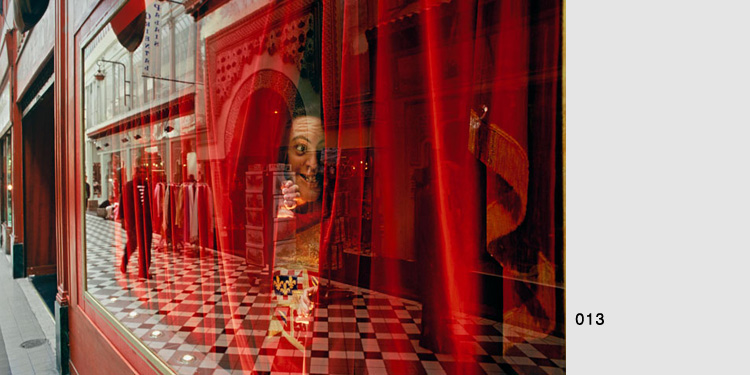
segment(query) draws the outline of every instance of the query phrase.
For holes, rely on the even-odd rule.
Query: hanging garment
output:
[[[182,228],[184,220],[183,215],[184,201],[183,203],[184,186],[176,185],[175,191],[176,193],[174,198],[175,206],[175,219],[174,221],[176,226]]]
[[[163,224],[162,226],[164,214],[163,205],[162,203],[164,200],[166,189],[165,184],[160,182],[156,184],[153,193],[153,227],[158,234],[164,235]]]
[[[170,203],[169,205],[170,199],[170,185],[164,185],[164,195],[161,203],[162,219],[161,228],[162,226],[162,232],[164,235],[168,235],[168,231],[170,220]],[[167,238],[167,242],[171,239]]]
[[[214,246],[213,236],[214,220],[213,198],[211,194],[211,190],[209,186],[205,184],[199,184],[197,188],[197,196],[198,234],[199,246],[206,248],[213,248]]]
[[[174,245],[182,241],[181,221],[182,199],[181,193],[182,187],[178,184],[169,184],[169,219],[168,228],[170,239]]]
[[[190,242],[194,241],[197,236],[197,209],[195,195],[195,188],[194,184],[182,184],[183,206],[182,210],[183,214],[183,226],[184,240]]]

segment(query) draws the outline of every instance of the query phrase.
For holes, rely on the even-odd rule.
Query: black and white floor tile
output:
[[[421,304],[372,291],[341,284],[336,286],[350,290],[354,297],[316,307],[312,330],[300,333],[300,341],[305,341],[306,351],[301,352],[280,336],[267,337],[274,305],[271,294],[270,277],[247,264],[243,258],[225,255],[206,250],[164,248],[152,250],[151,280],[137,279],[137,253],[130,261],[127,275],[122,275],[118,268],[126,234],[117,223],[88,214],[86,220],[87,248],[86,253],[88,290],[109,311],[179,374],[284,374],[299,373],[322,374],[459,374],[465,373],[555,375],[565,373],[565,341],[561,338],[540,334],[517,327],[485,319],[467,316],[453,323],[454,334],[475,353],[465,358],[433,353],[419,346],[421,315]],[[155,235],[154,245],[161,239]]]

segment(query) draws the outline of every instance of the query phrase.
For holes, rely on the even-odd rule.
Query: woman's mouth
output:
[[[317,185],[318,181],[317,175],[313,174],[309,175],[299,174],[298,172],[298,176],[308,184],[311,185]]]

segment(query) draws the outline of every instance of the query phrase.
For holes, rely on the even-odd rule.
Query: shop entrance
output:
[[[23,117],[23,152],[24,208],[25,274],[29,277],[52,312],[54,304],[56,277],[55,228],[55,182],[54,121],[54,89],[50,86]]]

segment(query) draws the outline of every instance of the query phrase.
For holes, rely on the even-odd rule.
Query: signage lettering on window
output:
[[[153,3],[151,8],[147,11],[146,18],[146,24],[144,40],[144,63],[143,74],[148,75],[152,75],[151,59],[152,52],[152,48],[160,46],[159,40],[161,9],[161,4]]]

